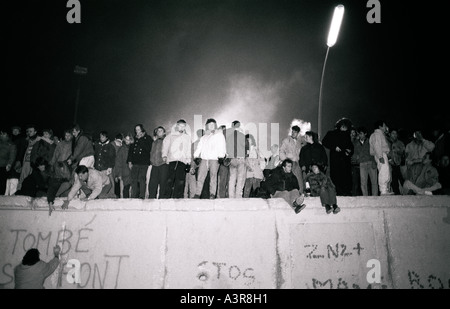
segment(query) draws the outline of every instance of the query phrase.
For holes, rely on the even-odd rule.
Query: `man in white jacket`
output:
[[[74,183],[67,197],[67,201],[71,201],[79,192],[81,196],[85,196],[80,199],[87,201],[93,200],[97,198],[101,199],[106,198],[111,198],[114,196],[112,194],[108,194],[111,188],[110,178],[105,174],[92,168],[89,168],[83,165],[79,165],[75,170],[74,179]]]
[[[378,177],[378,183],[379,187],[380,195],[388,195],[393,194],[389,189],[390,186],[391,176],[390,168],[389,167],[388,156],[390,149],[387,139],[385,135],[388,130],[388,128],[385,122],[380,120],[375,123],[375,131],[371,135],[369,139],[370,149],[370,155],[374,156],[376,163],[377,161]]]
[[[210,173],[210,199],[215,199],[217,188],[217,180],[219,165],[219,159],[224,159],[226,152],[226,143],[225,138],[221,130],[219,130],[216,121],[210,118],[206,123],[206,134],[202,137],[194,154],[194,158],[201,158],[201,162],[199,167],[196,191],[194,198],[199,198],[201,194],[204,182],[209,170]]]
[[[186,132],[186,121],[182,119],[177,122],[175,129],[164,139],[162,149],[162,157],[168,166],[167,184],[165,192],[160,192],[163,198],[184,198],[184,190],[186,178],[186,170],[191,161],[191,138]]]

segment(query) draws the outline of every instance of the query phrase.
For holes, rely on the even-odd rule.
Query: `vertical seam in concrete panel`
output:
[[[281,289],[282,285],[284,282],[283,276],[282,274],[281,259],[279,251],[279,236],[276,215],[275,217],[275,240],[276,260],[275,271],[276,289]]]
[[[164,258],[163,262],[164,264],[163,283],[162,288],[165,288],[166,284],[167,270],[167,262],[168,244],[168,229],[167,220],[166,223],[165,235],[164,246]]]
[[[387,269],[388,273],[388,279],[392,284],[392,286],[395,290],[396,286],[393,277],[392,267],[393,261],[393,257],[391,251],[390,236],[388,222],[386,215],[386,211],[383,210],[384,231],[385,235],[386,242],[387,260],[388,265]]]

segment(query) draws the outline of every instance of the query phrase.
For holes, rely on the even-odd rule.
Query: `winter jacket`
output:
[[[356,159],[358,163],[372,162],[375,163],[375,161],[374,156],[370,154],[370,143],[367,137],[363,143],[359,140],[355,142],[354,146],[355,146],[354,156]]]
[[[165,137],[161,138],[158,138],[153,142],[151,151],[150,156],[150,161],[153,166],[160,166],[166,163],[162,158],[163,158],[162,152],[163,148],[163,143],[165,139]]]
[[[437,183],[439,182],[439,175],[437,169],[430,164],[419,164],[421,165],[417,165],[418,169],[419,169],[415,175],[408,174],[408,179],[418,187],[421,188],[427,188],[431,187]]]
[[[78,136],[72,140],[72,150],[73,152],[70,158],[71,160],[77,164],[84,158],[90,156],[94,156],[95,152],[94,151],[93,145],[90,139],[86,136],[80,132]]]
[[[95,162],[94,167],[99,171],[103,171],[108,169],[109,168],[114,168],[115,165],[116,151],[110,140],[108,140],[103,143],[100,141],[95,144],[95,153],[94,158],[95,156]]]
[[[0,141],[0,167],[5,167],[10,164],[11,168],[13,168],[16,155],[16,147],[13,143]]]
[[[224,158],[226,154],[226,145],[225,138],[221,130],[216,130],[213,132],[209,132],[203,136],[202,136],[196,149],[194,153],[194,158],[200,158],[204,160],[218,160],[218,158]]]
[[[88,168],[88,174],[89,172],[87,183],[85,184],[88,189],[92,190],[92,192],[88,199],[93,200],[99,196],[104,186],[110,184],[109,178],[106,174],[91,168]],[[74,183],[68,195],[69,200],[73,199],[78,191],[80,190],[83,185],[80,180],[77,174],[75,172],[74,177]]]
[[[295,189],[299,190],[299,185],[298,181],[296,177],[293,173],[286,173],[281,165],[273,170],[269,178],[265,182],[265,187],[272,196],[277,191],[291,191]]]
[[[286,159],[290,159],[295,162],[299,162],[299,156],[301,151],[302,145],[302,139],[300,135],[295,139],[290,136],[284,139],[281,144],[279,152],[280,156],[280,160],[283,161]]]
[[[15,285],[15,289],[44,289],[44,283],[46,278],[48,277],[56,270],[60,263],[59,259],[56,257],[47,263],[39,260],[35,265],[25,265],[21,264],[17,266],[14,270]]]
[[[387,154],[390,152],[390,148],[384,133],[381,129],[376,129],[371,135],[369,140],[370,146],[370,155],[374,156],[376,158],[382,158],[383,154]]]
[[[337,165],[343,162],[350,164],[351,157],[354,152],[354,146],[351,140],[350,134],[346,131],[342,131],[338,129],[328,132],[325,136],[322,141],[323,146],[330,150],[330,164],[333,166]],[[340,147],[341,151],[336,151],[336,147]],[[346,149],[350,149],[350,153],[346,153]]]
[[[72,153],[72,142],[70,141],[63,140],[57,144],[51,160],[50,161],[50,165],[52,166],[57,162],[67,161],[70,157]]]
[[[145,134],[140,138],[135,137],[135,141],[130,147],[128,155],[127,162],[131,162],[134,165],[145,165],[150,166],[150,154],[153,142],[153,139],[149,135]]]
[[[53,141],[49,141],[41,137],[41,139],[34,145],[32,150],[31,153],[31,161],[32,163],[36,162],[37,158],[41,157],[46,160],[47,164],[48,163],[52,160],[56,145]]]
[[[330,178],[322,172],[320,172],[317,174],[311,172],[305,177],[305,182],[308,182],[310,186],[311,192],[311,196],[320,196],[320,193],[322,189],[334,188],[335,190],[335,186]]]
[[[418,143],[414,140],[407,144],[406,147],[405,151],[406,155],[406,161],[409,162],[417,160],[416,161],[422,160],[425,155],[427,152],[431,152],[434,150],[435,146],[433,142],[424,139],[421,143]]]
[[[125,186],[131,183],[131,171],[129,168],[127,161],[129,151],[130,147],[129,146],[124,144],[120,147],[119,148],[117,152],[114,171],[114,177],[121,177],[123,182]]]
[[[190,136],[186,133],[180,133],[176,131],[165,137],[163,142],[162,149],[162,157],[167,157],[167,162],[172,162],[179,161],[184,163],[189,164],[191,160],[191,141]]]
[[[299,160],[299,164],[301,167],[306,166],[306,172],[308,172],[312,164],[319,164],[324,167],[328,165],[328,159],[325,148],[321,144],[317,143],[308,144],[303,147],[300,152]]]

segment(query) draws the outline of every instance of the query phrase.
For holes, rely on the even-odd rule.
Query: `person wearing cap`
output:
[[[206,121],[205,135],[200,140],[197,148],[194,154],[194,158],[200,158],[201,160],[199,168],[198,175],[195,198],[200,198],[201,193],[203,188],[203,184],[206,178],[208,171],[210,172],[210,199],[215,199],[216,195],[219,164],[219,159],[224,160],[226,153],[226,144],[224,135],[221,130],[218,130],[217,122],[211,118]]]

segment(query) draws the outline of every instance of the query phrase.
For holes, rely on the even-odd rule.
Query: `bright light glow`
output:
[[[301,119],[293,119],[290,125],[288,135],[291,135],[292,131],[291,128],[296,125],[300,127],[300,135],[303,136],[304,136],[306,132],[311,130],[311,123],[303,120]]]
[[[339,32],[343,17],[344,13],[344,7],[343,5],[339,5],[335,7],[335,8],[332,21],[329,32],[327,43],[328,47],[332,47],[336,43]]]

